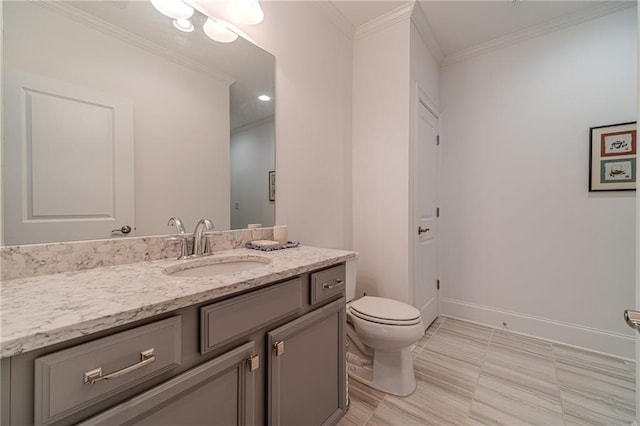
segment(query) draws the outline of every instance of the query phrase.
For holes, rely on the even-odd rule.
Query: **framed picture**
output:
[[[636,159],[637,147],[637,135],[636,122],[624,123],[590,128],[590,164],[589,191],[635,190],[637,177]]]
[[[268,173],[268,183],[269,181],[268,187],[269,201],[275,201],[275,193],[276,189],[275,182],[275,171],[271,171],[269,172]]]

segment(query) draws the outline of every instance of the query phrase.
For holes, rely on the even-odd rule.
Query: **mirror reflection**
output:
[[[274,171],[274,57],[241,37],[227,44],[211,40],[202,30],[208,18],[196,11],[191,20],[195,29],[186,33],[175,28],[171,19],[157,12],[148,1],[30,2],[3,2],[3,103],[4,125],[3,168],[3,245],[164,234],[174,232],[166,223],[171,216],[180,216],[190,232],[200,218],[210,218],[218,230],[244,228],[250,223],[273,226],[276,205],[270,198],[269,173]],[[133,229],[128,235],[120,232],[125,225]]]

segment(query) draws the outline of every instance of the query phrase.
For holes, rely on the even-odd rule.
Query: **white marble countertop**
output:
[[[0,284],[0,358],[4,358],[174,310],[260,286],[316,269],[356,258],[355,252],[301,246],[296,248],[267,252],[245,249],[240,249],[217,252],[207,259],[230,257],[243,258],[259,256],[270,259],[271,263],[250,270],[206,277],[175,277],[164,274],[163,269],[190,261],[166,260],[129,264],[4,281]]]

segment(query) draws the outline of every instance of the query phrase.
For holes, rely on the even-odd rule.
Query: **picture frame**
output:
[[[602,191],[623,191],[636,189],[637,173],[636,161],[637,151],[637,129],[636,122],[623,123],[590,128],[590,153],[589,192]]]
[[[275,171],[269,171],[268,174],[268,193],[269,201],[275,201],[276,186],[275,179]]]

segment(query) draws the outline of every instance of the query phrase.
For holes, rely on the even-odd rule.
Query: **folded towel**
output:
[[[271,240],[253,240],[255,241],[251,241],[251,244],[258,247],[264,247],[264,248],[268,247],[272,247],[279,246],[281,243],[277,241]]]
[[[293,242],[289,241],[285,243],[280,243],[276,241],[264,240],[258,240],[256,241],[247,242],[245,246],[247,248],[256,250],[267,251],[279,250],[284,249],[297,247],[301,244],[298,242]],[[277,243],[275,244],[265,244],[262,242]]]

